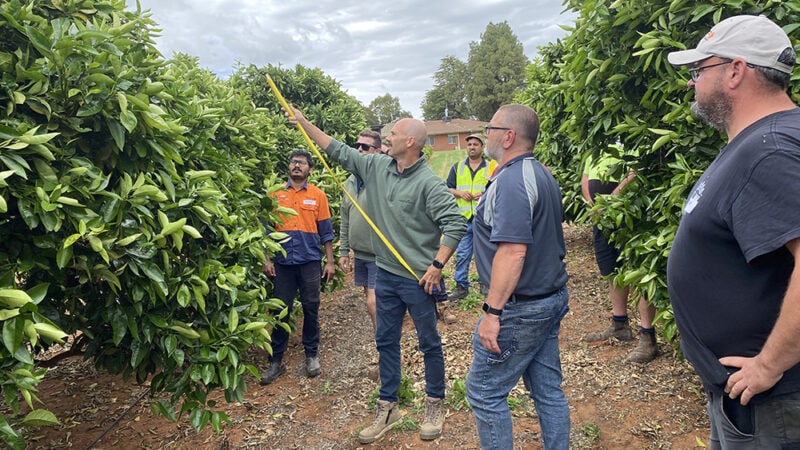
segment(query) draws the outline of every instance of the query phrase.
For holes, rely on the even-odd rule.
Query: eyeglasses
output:
[[[719,63],[691,68],[689,68],[689,73],[692,81],[695,82],[697,81],[702,71],[706,69],[714,67],[731,63],[733,61],[725,61]]]
[[[488,136],[490,132],[490,130],[502,130],[507,131],[512,130],[512,128],[502,127],[498,127],[488,125],[484,127],[484,133],[487,137]]]
[[[310,164],[305,160],[291,160],[289,164],[291,166],[306,166]]]
[[[358,142],[354,144],[354,148],[358,149],[360,151],[369,151],[370,148],[378,148],[373,145],[368,144],[364,143],[358,143]]]

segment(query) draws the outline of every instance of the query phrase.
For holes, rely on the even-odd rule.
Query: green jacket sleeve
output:
[[[340,231],[339,235],[340,237],[339,256],[349,256],[350,249],[349,242],[349,228],[351,204],[349,197],[345,194],[343,194],[340,208],[341,214],[340,227]],[[345,182],[344,189],[351,192],[351,186],[354,180],[354,176],[351,175]]]
[[[459,242],[466,232],[467,225],[464,217],[459,211],[454,198],[442,180],[437,180],[430,190],[427,203],[427,213],[439,226],[442,233],[442,239],[441,244],[453,249],[457,248]]]

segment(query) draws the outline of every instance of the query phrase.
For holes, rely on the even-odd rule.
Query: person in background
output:
[[[611,169],[622,164],[622,160],[606,153],[597,160],[587,159],[581,179],[582,194],[587,204],[592,205],[597,194],[616,195],[635,177],[635,172],[629,171],[626,177],[618,182],[608,180]],[[627,304],[630,288],[617,285],[612,278],[608,282],[612,308],[612,324],[602,332],[589,333],[584,337],[585,341],[592,342],[607,341],[613,337],[621,341],[630,341],[633,337],[627,312]],[[629,361],[643,363],[651,362],[658,354],[655,330],[653,323],[656,310],[645,297],[641,297],[637,305],[640,318],[639,339],[637,347],[625,358]],[[594,225],[593,230],[595,259],[602,277],[609,277],[621,266],[620,251],[609,242],[605,231]]]
[[[566,252],[562,229],[563,213],[561,191],[553,176],[534,158],[533,153],[539,130],[538,115],[525,105],[505,105],[498,110],[485,128],[487,153],[498,162],[498,167],[477,206],[473,220],[476,266],[481,277],[490,281],[488,295],[483,305],[484,314],[479,320],[473,336],[474,357],[467,379],[467,397],[472,407],[482,449],[513,449],[512,421],[507,397],[521,377],[531,391],[540,424],[545,449],[568,449],[570,422],[568,403],[561,386],[562,376],[558,339],[561,321],[568,311],[567,273],[563,259]]]
[[[420,439],[433,440],[441,435],[445,419],[445,369],[441,339],[437,330],[436,293],[444,289],[441,272],[465,232],[466,224],[444,182],[432,171],[421,154],[427,135],[424,124],[419,120],[404,118],[396,123],[387,138],[390,145],[388,154],[363,154],[332,138],[311,123],[297,110],[293,108],[287,115],[291,124],[300,123],[311,139],[344,168],[362,179],[368,192],[366,212],[407,263],[413,275],[373,232],[372,239],[378,270],[376,282],[376,346],[379,352],[380,390],[373,421],[358,433],[358,441],[363,444],[374,442],[399,423],[402,416],[397,405],[401,376],[400,343],[403,319],[407,312],[413,320],[425,368],[425,415],[420,427]]]
[[[367,311],[372,323],[374,334],[376,322],[376,311],[375,283],[377,271],[372,241],[369,237],[374,233],[366,220],[351,201],[350,197],[354,198],[362,209],[366,205],[367,191],[364,187],[364,182],[352,173],[344,183],[344,188],[350,196],[342,195],[341,206],[339,264],[343,271],[348,272],[352,269],[354,273],[354,285],[363,287],[365,296]],[[379,133],[369,130],[365,130],[360,133],[355,146],[360,152],[367,154],[374,154],[379,152],[381,147],[381,141]],[[374,377],[378,377],[376,368]]]
[[[313,159],[307,151],[295,150],[291,153],[289,166],[290,176],[285,188],[272,194],[277,199],[280,206],[293,209],[298,214],[283,216],[284,222],[275,226],[275,230],[287,233],[291,238],[282,245],[287,255],[277,254],[263,265],[262,271],[274,281],[273,295],[285,303],[290,317],[294,302],[295,295],[298,291],[303,311],[302,341],[306,358],[305,369],[308,377],[317,377],[321,371],[318,353],[320,330],[318,316],[320,301],[321,277],[331,281],[335,273],[332,242],[334,238],[330,211],[325,193],[318,188],[308,183],[308,178],[313,169]],[[281,326],[276,326],[272,332],[272,354],[269,359],[267,369],[262,373],[261,385],[273,383],[285,370],[282,360],[288,344],[289,335]],[[321,267],[322,246],[326,255],[326,265]]]
[[[782,28],[763,16],[732,16],[718,23],[700,41],[696,48],[668,53],[671,65],[688,67],[695,100],[690,109],[698,117],[727,136],[727,142],[696,183],[685,204],[668,259],[667,271],[668,289],[684,355],[698,373],[706,391],[710,428],[710,449],[800,449],[800,194],[800,110],[787,93],[797,55],[789,38]]]
[[[473,134],[466,137],[467,147],[467,157],[463,160],[453,164],[446,181],[447,186],[455,198],[460,211],[467,221],[467,230],[456,250],[456,263],[454,277],[456,284],[455,289],[448,299],[452,301],[457,301],[467,297],[469,293],[469,267],[473,257],[473,244],[472,221],[476,205],[485,189],[491,173],[484,155],[484,137],[478,134]]]

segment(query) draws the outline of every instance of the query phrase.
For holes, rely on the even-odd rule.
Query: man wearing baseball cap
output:
[[[449,300],[456,301],[463,299],[469,294],[469,282],[468,278],[469,266],[473,257],[473,247],[472,220],[475,209],[491,175],[488,164],[484,156],[484,137],[480,134],[471,134],[465,139],[467,144],[467,158],[452,165],[446,183],[447,187],[454,196],[460,212],[467,219],[467,230],[456,250],[456,264],[454,276],[456,287],[453,293],[449,296]]]
[[[687,85],[696,92],[691,112],[728,136],[726,145],[694,186],[686,203],[667,263],[668,287],[684,354],[699,374],[707,394],[711,428],[710,449],[800,448],[800,247],[800,112],[787,93],[796,56],[786,32],[764,16],[742,16],[731,17],[714,26],[695,48],[668,54],[670,64],[688,67],[691,78]]]

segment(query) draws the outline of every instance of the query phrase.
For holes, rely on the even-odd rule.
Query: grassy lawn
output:
[[[446,181],[446,179],[450,169],[454,163],[461,159],[466,158],[466,149],[455,149],[457,150],[439,151],[434,151],[429,162],[430,165],[433,170],[441,179]]]

